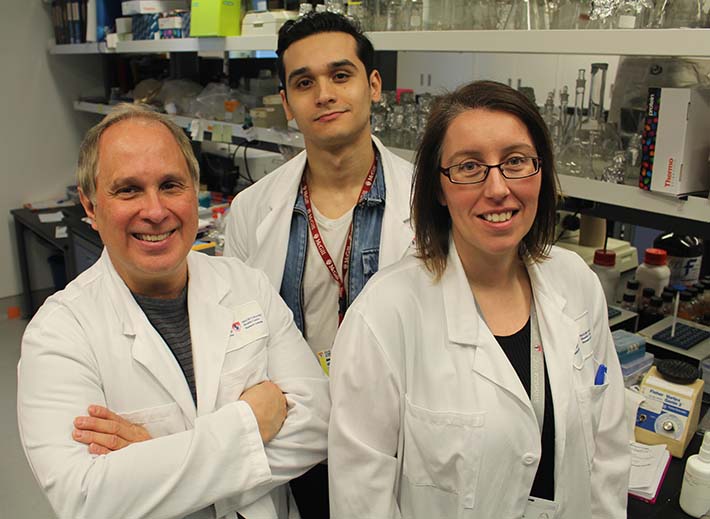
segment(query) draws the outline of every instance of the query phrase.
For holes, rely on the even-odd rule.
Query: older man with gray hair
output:
[[[293,321],[292,316],[264,274],[230,258],[214,258],[190,251],[197,232],[198,165],[185,133],[165,116],[136,105],[119,106],[88,132],[80,150],[78,177],[82,204],[106,247],[99,261],[44,304],[25,330],[18,372],[18,420],[22,442],[35,477],[60,518],[87,518],[258,517],[289,518],[288,482],[325,458],[329,401],[327,381]]]

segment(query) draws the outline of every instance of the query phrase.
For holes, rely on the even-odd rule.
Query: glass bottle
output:
[[[627,159],[627,166],[624,183],[628,185],[638,186],[639,180],[641,158],[642,146],[642,135],[637,133],[630,136],[626,149]]]
[[[543,109],[542,115],[550,133],[550,135],[553,141],[553,146],[557,147],[560,139],[561,129],[561,123],[558,116],[554,101],[554,91],[548,92],[548,94]],[[556,148],[554,152],[558,151]]]
[[[342,0],[325,0],[324,4],[325,6],[325,10],[333,13],[345,15],[345,8]]]
[[[351,19],[355,21],[363,30],[366,29],[366,13],[364,7],[363,2],[358,0],[347,0],[347,16]]]
[[[632,312],[636,312],[637,310],[635,294],[629,293],[623,293],[622,300],[620,306],[624,309]]]
[[[661,297],[663,303],[661,311],[664,316],[669,316],[673,314],[674,304],[674,295],[672,291],[667,291],[665,289]]]
[[[696,309],[695,305],[693,301],[693,294],[689,290],[685,290],[680,293],[680,301],[678,311],[678,317],[691,321],[695,320],[696,313]]]
[[[423,29],[423,9],[422,0],[405,0],[403,7],[403,13],[404,25],[403,30],[418,31]]]
[[[576,176],[592,178],[593,174],[590,162],[589,149],[589,142],[581,140],[582,135],[580,129],[582,123],[583,111],[583,105],[586,89],[586,69],[579,69],[576,82],[575,93],[574,109],[572,117],[569,121],[568,142],[561,150],[558,156],[558,164],[561,173]]]
[[[397,31],[402,29],[401,21],[402,7],[401,0],[388,0],[386,6],[386,25],[385,29],[388,31]]]
[[[657,322],[663,318],[663,315],[661,310],[663,303],[662,298],[655,296],[650,298],[649,305],[640,313],[638,328],[643,329]]]
[[[650,305],[651,298],[655,296],[655,289],[648,287],[642,289],[641,296],[641,300],[639,304],[639,313],[643,313]]]
[[[299,18],[304,16],[309,13],[313,11],[313,5],[310,3],[300,3],[299,6]]]

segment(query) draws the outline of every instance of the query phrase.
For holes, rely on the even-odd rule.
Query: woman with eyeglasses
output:
[[[376,275],[348,311],[333,348],[330,376],[332,407],[329,435],[331,514],[334,518],[570,518],[625,518],[630,459],[624,409],[623,379],[609,329],[604,295],[597,278],[578,255],[553,246],[557,185],[550,137],[536,106],[520,93],[500,83],[477,81],[439,98],[431,114],[416,160],[412,207],[417,253]]]

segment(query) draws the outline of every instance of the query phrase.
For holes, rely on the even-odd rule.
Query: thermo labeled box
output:
[[[642,142],[642,161],[638,186],[643,189],[673,196],[679,196],[695,192],[708,190],[710,186],[710,169],[708,161],[710,153],[710,91],[701,89],[679,88],[649,88],[647,103],[647,110]]]
[[[235,36],[240,35],[241,23],[241,4],[240,0],[192,0],[191,5],[191,20],[190,37]]]

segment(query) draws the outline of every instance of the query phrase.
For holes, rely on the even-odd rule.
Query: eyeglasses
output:
[[[530,177],[536,175],[540,170],[542,159],[539,157],[526,157],[516,156],[510,158],[503,162],[498,164],[492,165],[483,164],[472,160],[466,160],[458,164],[445,168],[441,167],[440,172],[448,177],[449,181],[455,184],[474,184],[484,182],[492,168],[498,168],[505,179],[520,179]]]

